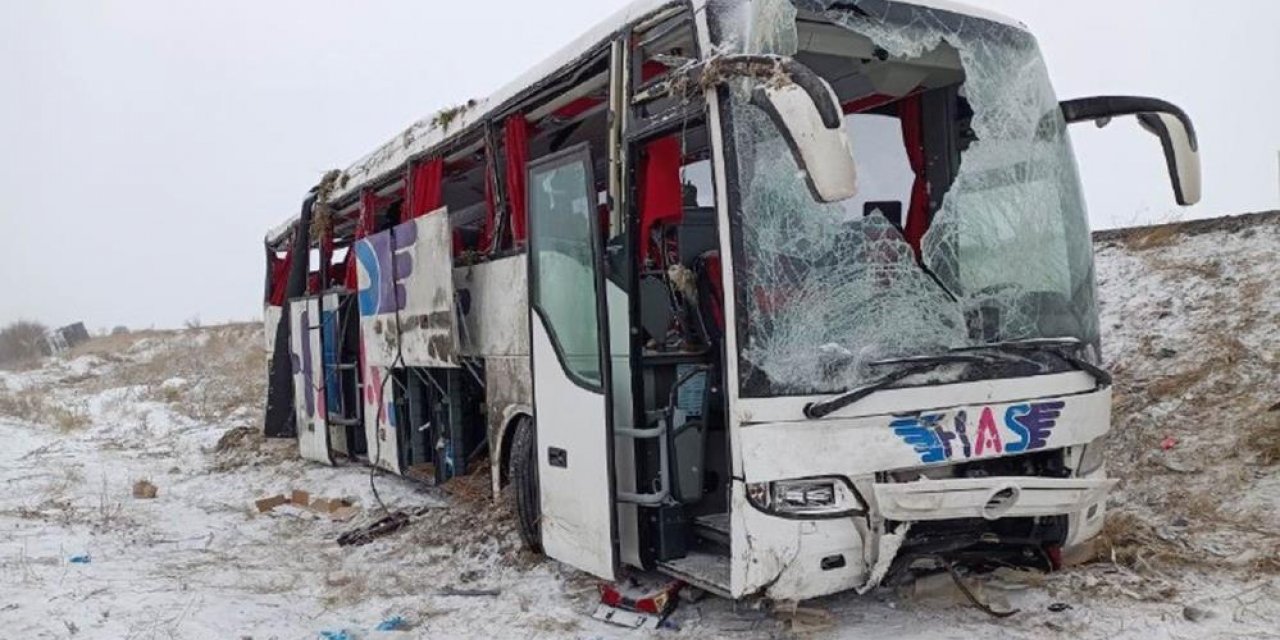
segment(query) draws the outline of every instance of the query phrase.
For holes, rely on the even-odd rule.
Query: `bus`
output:
[[[356,462],[435,485],[471,473],[487,474],[495,500],[512,500],[527,547],[606,580],[637,570],[660,572],[724,597],[797,600],[850,590],[861,592],[923,572],[1001,563],[1052,569],[1102,528],[1109,489],[1102,450],[1110,425],[1111,375],[1103,368],[1090,229],[1067,126],[1131,116],[1159,141],[1178,204],[1200,199],[1198,143],[1188,115],[1167,101],[1127,95],[1058,100],[1033,35],[1014,19],[942,0],[638,0],[494,94],[432,113],[345,169],[330,172],[305,196],[299,212],[266,234],[265,323],[270,362],[265,432],[296,439],[302,457],[326,464]]]

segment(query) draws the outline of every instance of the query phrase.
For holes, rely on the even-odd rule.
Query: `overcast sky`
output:
[[[344,167],[412,121],[448,105],[488,94],[623,5],[625,0],[351,2],[335,0],[218,0],[198,3],[172,0],[0,1],[0,265],[0,323],[27,317],[55,325],[82,319],[93,329],[117,325],[170,327],[197,316],[206,323],[259,316],[263,273],[261,239],[266,229],[296,211],[305,192],[329,168]],[[1023,21],[1038,35],[1061,98],[1120,93],[1164,97],[1188,110],[1199,130],[1204,168],[1204,203],[1188,210],[1174,206],[1157,141],[1127,121],[1102,130],[1080,125],[1073,131],[1094,228],[1278,208],[1280,131],[1280,3],[1269,0],[1075,0],[1069,1],[975,0]]]

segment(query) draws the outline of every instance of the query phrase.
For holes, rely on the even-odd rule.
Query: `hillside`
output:
[[[144,638],[315,637],[323,631],[349,630],[353,637],[636,637],[588,618],[595,599],[594,579],[522,552],[505,508],[493,506],[469,478],[450,488],[432,489],[356,467],[327,468],[298,460],[292,443],[261,439],[262,336],[256,324],[104,337],[32,370],[0,374],[0,605],[10,637]],[[988,636],[1015,638],[1147,637],[1254,637],[1273,633],[1280,621],[1280,429],[1280,286],[1280,212],[1096,234],[1105,361],[1116,376],[1114,429],[1106,453],[1111,474],[1121,479],[1094,562],[1018,584],[984,582],[983,596],[1023,611],[1005,620],[993,620],[959,600],[883,590],[862,599],[848,594],[809,603],[830,612],[835,625],[818,637],[916,638]],[[681,605],[664,637],[772,637],[794,633],[788,623],[763,610],[712,599]],[[345,523],[288,505],[260,514],[253,501],[297,488],[322,496],[350,498],[361,510]],[[336,536],[381,514],[371,483],[388,507],[418,514],[406,529],[365,546],[339,548]],[[398,634],[373,631],[375,624],[399,615],[413,631]],[[139,479],[156,485],[155,499],[133,498],[130,490]],[[448,589],[495,590],[495,595],[457,595]]]

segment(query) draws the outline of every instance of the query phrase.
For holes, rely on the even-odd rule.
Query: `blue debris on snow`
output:
[[[393,631],[409,628],[403,617],[396,615],[398,616],[393,616],[383,621],[376,626],[376,630],[381,631]]]
[[[91,561],[90,555],[86,553],[73,556],[69,559],[69,563],[80,564],[89,564]]]
[[[339,631],[321,631],[320,636],[321,640],[354,640],[352,635],[347,630],[341,630]]]

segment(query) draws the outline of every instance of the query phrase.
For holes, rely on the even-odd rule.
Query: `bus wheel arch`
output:
[[[503,488],[510,484],[511,453],[515,432],[522,417],[532,420],[532,411],[530,407],[523,405],[509,405],[503,409],[497,432],[496,445],[491,450],[497,452],[496,469],[497,480],[494,486],[495,500]]]
[[[534,553],[542,553],[540,522],[540,500],[535,428],[534,418],[528,415],[521,415],[514,422],[514,431],[511,435],[510,470],[511,486],[509,491],[511,504],[516,516],[518,531],[526,547]]]

